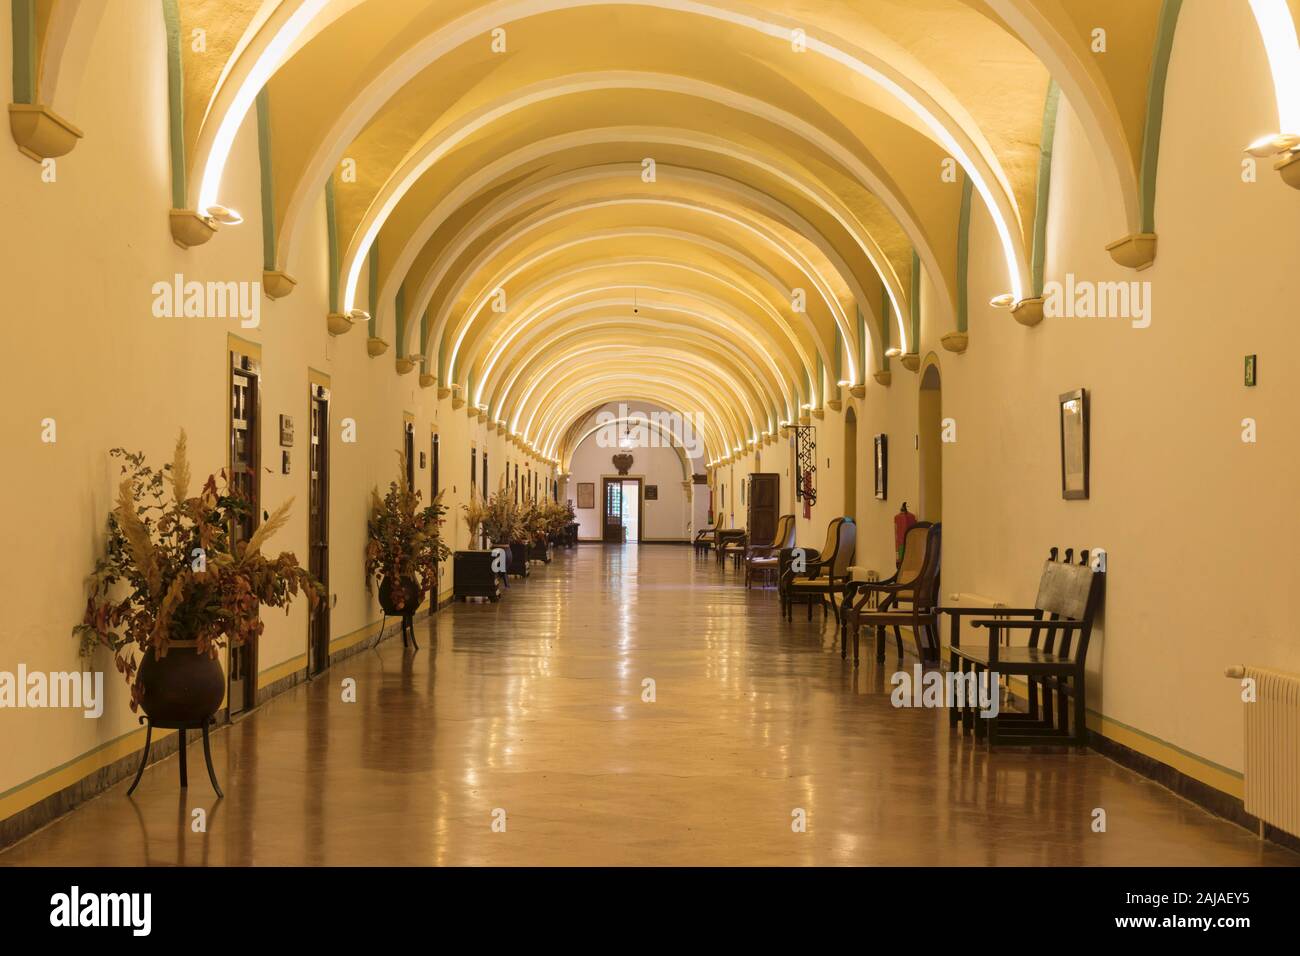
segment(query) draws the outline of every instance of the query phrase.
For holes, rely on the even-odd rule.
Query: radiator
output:
[[[1254,679],[1256,699],[1245,704],[1244,789],[1245,810],[1252,815],[1293,835],[1300,836],[1300,676],[1257,667],[1234,667],[1227,670],[1227,677]]]

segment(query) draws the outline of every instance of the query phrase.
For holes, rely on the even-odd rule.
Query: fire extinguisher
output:
[[[918,519],[908,511],[907,503],[903,502],[900,511],[895,515],[894,520],[896,555],[896,565],[901,565],[901,561],[907,532],[917,523]]]

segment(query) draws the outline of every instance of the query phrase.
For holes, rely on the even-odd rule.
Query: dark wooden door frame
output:
[[[602,517],[601,528],[602,532],[601,541],[607,543],[615,543],[608,538],[606,510],[608,506],[608,487],[610,483],[636,482],[638,486],[637,494],[638,514],[638,537],[635,543],[639,546],[644,539],[644,495],[645,479],[643,475],[604,475],[602,479],[601,513]],[[620,534],[618,542],[623,541]],[[620,489],[620,501],[622,493]]]
[[[308,677],[312,678],[324,672],[330,665],[329,549],[330,467],[330,422],[329,417],[330,391],[328,387],[313,383],[309,389],[308,447],[309,513],[309,551],[308,568],[321,584],[323,591],[322,599],[315,608],[308,611],[308,644],[307,655]]]
[[[232,528],[232,535],[240,540],[239,535],[254,533],[261,520],[261,384],[259,360],[251,355],[231,349],[229,353],[227,380],[228,384],[228,438],[227,442],[228,474],[235,481],[236,394],[238,377],[246,379],[248,391],[243,412],[248,445],[248,466],[250,477],[247,493],[252,505],[248,529]],[[227,713],[232,718],[256,707],[258,672],[258,642],[255,638],[240,648],[229,648],[227,654]],[[237,671],[241,672],[237,682],[242,694],[236,695]]]

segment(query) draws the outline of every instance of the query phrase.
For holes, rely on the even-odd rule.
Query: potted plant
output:
[[[463,600],[473,597],[485,597],[495,604],[501,597],[500,577],[493,565],[494,559],[493,552],[478,548],[479,536],[488,512],[487,503],[474,491],[470,501],[462,506],[465,521],[470,537],[470,546],[466,549],[456,551],[453,564],[453,593],[455,598]]]
[[[510,554],[509,573],[521,577],[527,576],[527,545],[525,537],[526,530],[522,521],[523,513],[503,485],[487,502],[483,519],[483,530],[494,546],[507,548]]]
[[[420,508],[421,492],[411,489],[406,479],[407,472],[405,454],[399,451],[399,475],[382,498],[373,489],[365,561],[366,578],[377,577],[379,585],[379,602],[385,614],[409,618],[419,609],[426,594],[436,589],[439,563],[449,557],[450,551],[442,539],[441,532],[445,510],[440,492],[427,507]]]
[[[547,503],[532,501],[523,512],[522,521],[528,543],[528,555],[530,559],[549,563],[551,559],[549,535],[551,521]]]
[[[464,513],[464,518],[469,534],[469,550],[478,550],[480,532],[487,510],[487,505],[483,498],[474,491],[469,502],[461,506]]]
[[[224,469],[219,490],[216,476],[210,474],[197,496],[191,496],[185,431],[181,431],[172,462],[155,471],[141,454],[115,448],[109,453],[122,461],[117,505],[109,515],[106,554],[96,562],[83,621],[72,630],[80,637],[82,654],[88,656],[100,645],[108,648],[131,689],[130,706],[157,722],[202,723],[215,714],[225,694],[225,676],[217,655],[224,646],[242,646],[262,634],[261,605],[286,608],[301,590],[313,608],[320,596],[320,586],[289,551],[272,558],[262,553],[263,544],[287,523],[292,498],[270,515],[246,541],[233,542],[231,531],[250,507],[231,485]]]

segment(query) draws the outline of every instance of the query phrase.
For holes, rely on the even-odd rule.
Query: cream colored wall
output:
[[[6,233],[4,271],[11,313],[26,318],[11,340],[2,425],[7,468],[0,469],[7,543],[0,561],[7,620],[0,632],[0,670],[63,671],[85,667],[71,631],[85,605],[85,581],[99,552],[119,473],[107,452],[113,446],[144,450],[156,467],[170,460],[177,431],[186,428],[195,481],[225,466],[227,453],[227,335],[232,332],[262,348],[262,504],[267,511],[294,497],[293,519],[269,544],[307,559],[308,370],[317,369],[331,378],[331,635],[338,640],[377,623],[382,615],[364,577],[363,551],[370,490],[395,478],[405,411],[415,417],[416,451],[427,451],[431,425],[439,427],[450,544],[467,543],[459,506],[467,498],[469,442],[489,449],[494,486],[506,457],[526,461],[526,455],[428,389],[394,371],[393,352],[371,359],[361,329],[335,339],[326,333],[327,287],[324,200],[315,209],[311,241],[287,268],[299,284],[287,299],[261,299],[261,327],[241,330],[237,319],[158,319],[151,314],[153,283],[182,272],[187,280],[260,281],[262,257],[257,137],[252,117],[239,134],[223,184],[222,201],[245,215],[245,224],[222,229],[207,245],[186,251],[172,243],[165,214],[170,193],[164,28],[157,4],[118,3],[104,20],[90,56],[76,120],[86,135],[73,152],[57,162],[57,182],[41,183],[41,167],[12,149],[0,149],[0,216]],[[0,710],[0,794],[139,729],[127,706],[127,690],[105,653],[92,662],[105,673],[107,704],[101,720],[84,719],[78,710]],[[303,667],[307,636],[306,604],[299,601],[287,613],[267,610],[258,661],[264,684]],[[289,476],[280,474],[279,414],[293,415],[296,433]],[[57,443],[41,443],[41,421],[49,416],[57,421]],[[10,68],[9,18],[4,17],[0,42],[6,75]],[[343,418],[356,421],[356,444],[339,441]],[[415,479],[428,500],[428,462]],[[451,588],[450,565],[441,587]]]

